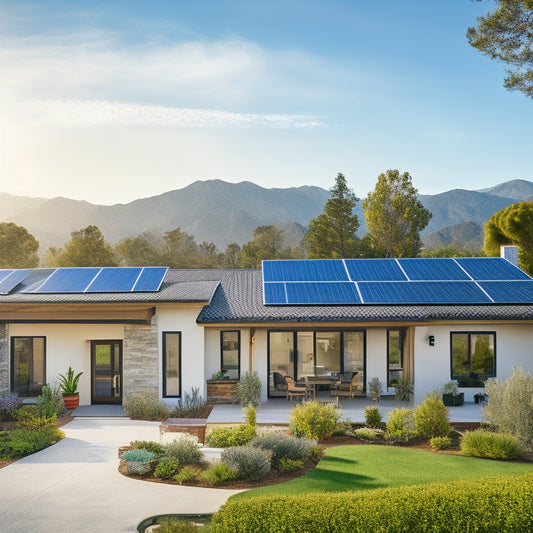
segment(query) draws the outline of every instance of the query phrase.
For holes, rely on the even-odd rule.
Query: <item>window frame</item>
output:
[[[42,386],[46,385],[47,381],[46,377],[47,361],[47,337],[43,335],[19,335],[10,337],[10,391],[14,393],[15,383],[15,341],[18,339],[43,339],[43,382]],[[22,397],[33,397],[33,395],[25,396],[18,392],[18,395]],[[32,360],[33,358],[33,344],[32,346]]]
[[[497,338],[496,331],[450,331],[450,379],[457,380],[471,377],[473,373],[472,370],[472,356],[471,335],[493,335],[493,371],[492,375],[479,375],[478,379],[483,380],[497,376]],[[470,373],[467,375],[461,375],[457,376],[453,374],[453,335],[467,335],[468,358],[470,369]]]
[[[221,330],[220,333],[220,370],[226,368],[224,364],[224,334],[231,333],[237,333],[237,337],[238,349],[237,348],[238,356],[238,361],[237,378],[231,378],[240,380],[241,372],[241,330]]]
[[[182,398],[182,331],[163,331],[162,334],[162,398]],[[167,335],[178,335],[178,346],[179,350],[178,359],[178,363],[179,395],[173,395],[167,394],[167,375],[166,377],[167,369]]]

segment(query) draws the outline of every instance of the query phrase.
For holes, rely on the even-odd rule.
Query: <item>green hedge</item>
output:
[[[212,517],[212,533],[248,532],[281,532],[316,533],[342,531],[349,531],[355,533],[418,532],[477,533],[500,531],[507,533],[533,531],[533,473],[517,477],[502,476],[473,481],[461,481],[444,484],[434,484],[343,493],[322,494],[316,493],[294,496],[269,496],[229,501]]]

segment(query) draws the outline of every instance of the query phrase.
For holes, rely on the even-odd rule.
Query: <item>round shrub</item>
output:
[[[153,453],[157,455],[162,455],[162,445],[154,441],[131,441],[130,446],[135,449],[143,449]]]
[[[129,417],[134,419],[160,421],[168,419],[170,415],[170,410],[164,403],[160,401],[157,393],[152,391],[141,391],[143,392],[133,393],[125,396],[123,403],[124,410]]]
[[[192,481],[198,478],[201,473],[199,469],[188,465],[182,468],[173,478],[177,483],[181,484]]]
[[[416,407],[415,412],[416,431],[420,435],[427,438],[446,436],[450,430],[450,425],[448,417],[448,409],[441,400],[428,397],[420,404]]]
[[[261,479],[271,471],[271,452],[250,446],[235,447],[227,448],[222,452],[221,458],[222,463],[226,464],[229,468],[235,472],[240,479]]]
[[[121,463],[126,466],[127,475],[137,475],[141,476],[149,474],[151,472],[157,458],[155,454],[141,449],[131,450],[126,452],[121,455]]]
[[[201,473],[199,477],[202,480],[208,483],[208,485],[213,486],[222,485],[229,482],[233,481],[237,479],[237,472],[231,468],[225,463],[221,462],[212,465],[206,470]]]
[[[299,470],[303,468],[304,464],[302,460],[294,460],[287,457],[282,457],[277,464],[276,469],[281,473],[290,473]]]
[[[377,440],[382,433],[382,431],[371,428],[358,428],[354,433],[357,438],[364,441],[368,441],[373,442]]]
[[[133,461],[138,462],[146,462],[155,460],[158,457],[153,453],[143,449],[133,449],[135,450],[130,450],[123,453],[120,458],[124,461],[127,462]]]
[[[199,447],[197,438],[191,435],[185,434],[182,437],[162,446],[162,452],[164,457],[171,457],[177,460],[181,465],[196,464],[200,464],[204,462],[204,457],[202,452]]]
[[[250,446],[256,447],[265,450],[270,450],[272,454],[272,464],[276,466],[282,458],[287,458],[293,460],[299,460],[308,458],[311,454],[312,449],[317,445],[315,439],[310,439],[303,437],[296,437],[280,431],[268,431],[260,434],[250,441]]]
[[[365,419],[366,425],[372,428],[380,428],[382,423],[382,416],[380,412],[378,407],[372,406],[367,406],[364,411],[365,415]]]
[[[177,471],[179,467],[179,464],[178,460],[172,457],[164,457],[159,461],[154,470],[154,476],[161,479],[168,479],[172,477]]]
[[[492,459],[507,460],[511,460],[517,458],[520,454],[520,450],[517,437],[509,434],[495,433],[479,429],[465,433],[461,439],[460,444],[461,451],[463,455]]]
[[[323,404],[317,401],[310,401],[297,406],[290,412],[290,429],[291,433],[299,437],[303,436],[309,439],[314,439],[318,441],[332,436],[337,422],[341,415],[341,412],[335,408],[334,404]]]
[[[451,448],[452,440],[450,437],[434,437],[430,439],[430,446],[432,449],[439,450],[443,450]]]
[[[256,433],[254,426],[247,424],[242,424],[241,426],[214,428],[206,439],[206,444],[209,446],[219,448],[225,448],[235,446],[241,446],[246,444],[255,437]]]
[[[416,435],[416,427],[414,410],[405,408],[398,409],[398,408],[388,413],[388,421],[386,427],[386,438],[394,442],[406,442]]]

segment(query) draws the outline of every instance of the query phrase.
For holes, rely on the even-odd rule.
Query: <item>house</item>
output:
[[[285,396],[284,375],[302,379],[310,375],[327,383],[328,377],[357,372],[361,393],[366,394],[368,379],[376,376],[385,384],[385,393],[392,394],[398,377],[409,377],[415,385],[415,401],[421,401],[427,393],[456,378],[467,401],[472,401],[487,377],[507,378],[518,365],[533,372],[533,280],[505,258],[461,258],[457,259],[385,259],[264,261],[262,270],[171,270],[161,267],[131,268],[68,268],[0,271],[0,390],[13,390],[24,396],[36,396],[44,383],[52,383],[70,366],[83,373],[79,386],[81,404],[121,403],[125,394],[148,389],[157,391],[162,399],[174,402],[195,387],[206,393],[206,380],[223,367],[236,379],[245,371],[257,371],[263,383],[263,399]]]

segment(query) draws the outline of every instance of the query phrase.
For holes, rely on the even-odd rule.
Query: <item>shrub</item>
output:
[[[141,449],[137,449],[128,451],[122,454],[120,458],[122,463],[126,468],[127,475],[137,475],[142,476],[150,473],[155,465],[157,457],[154,453]]]
[[[59,387],[51,388],[48,384],[42,387],[41,395],[37,399],[37,409],[39,416],[48,418],[54,415],[58,417],[64,416],[67,412],[63,399],[61,391]]]
[[[416,427],[414,410],[405,408],[398,409],[398,408],[388,413],[388,421],[386,425],[386,438],[394,442],[406,442],[416,435]]]
[[[210,434],[206,437],[206,445],[219,448],[225,448],[235,446],[241,446],[246,444],[256,436],[255,428],[247,424],[242,424],[242,425],[231,427],[214,428]]]
[[[420,435],[427,438],[446,436],[450,430],[450,425],[448,417],[448,409],[441,400],[427,398],[415,408],[415,412],[416,432]]]
[[[250,446],[240,446],[236,447],[227,448],[222,452],[221,459],[223,463],[227,464],[229,468],[237,473],[237,477],[241,479],[261,479],[271,471],[271,459],[272,453],[268,450],[264,450]]]
[[[133,449],[135,450],[130,450],[123,453],[120,458],[126,462],[147,462],[155,460],[157,458],[156,454],[143,449]]]
[[[55,414],[50,417],[44,417],[38,416],[38,410],[33,406],[24,406],[13,413],[14,418],[17,420],[16,427],[31,430],[37,430],[46,427],[56,427],[55,425],[57,418]]]
[[[281,459],[286,458],[293,460],[299,460],[308,458],[311,454],[313,449],[316,445],[315,439],[309,439],[301,437],[295,437],[280,431],[269,431],[256,436],[250,443],[251,446],[271,451],[272,455],[271,460],[276,469]]]
[[[394,384],[395,390],[395,399],[399,401],[403,401],[408,402],[410,398],[414,391],[414,388],[409,378],[403,377],[399,377],[395,385]]]
[[[202,464],[204,461],[204,457],[202,452],[199,447],[197,438],[191,435],[186,434],[170,443],[162,446],[162,452],[165,457],[174,457],[181,465],[198,464]]]
[[[157,393],[152,391],[144,391],[136,393],[131,393],[124,398],[123,404],[126,414],[133,419],[161,421],[168,419],[170,415],[170,410],[165,404],[160,401]]]
[[[177,483],[181,484],[192,481],[198,478],[200,474],[200,470],[194,467],[187,465],[182,468],[173,478]]]
[[[261,379],[256,371],[252,374],[245,372],[241,377],[240,381],[237,383],[234,395],[235,399],[244,407],[251,405],[255,407],[259,407],[261,403]]]
[[[376,441],[381,434],[381,431],[373,428],[358,428],[354,433],[357,438],[364,441]]]
[[[192,387],[191,393],[185,392],[182,400],[179,401],[171,410],[171,416],[179,418],[206,418],[208,414],[208,410],[207,401],[202,397],[198,388]]]
[[[332,437],[337,421],[341,417],[341,412],[337,410],[333,404],[323,404],[317,401],[311,402],[305,402],[301,405],[297,405],[290,413],[290,431],[298,437],[302,436],[319,441],[319,440]]]
[[[520,476],[502,476],[481,480],[433,484],[329,494],[317,493],[297,495],[276,495],[251,498],[231,499],[211,519],[211,533],[226,533],[238,531],[272,531],[283,533],[302,531],[325,533],[334,531],[395,533],[401,531],[420,533],[439,531],[450,533],[461,533],[474,530],[478,533],[491,533],[498,531],[509,533],[521,533],[532,530],[533,520],[533,473]]]
[[[196,524],[191,522],[187,520],[176,518],[166,517],[162,517],[157,520],[157,524],[160,526],[155,530],[158,533],[198,533],[200,530]]]
[[[277,462],[276,469],[281,473],[289,473],[303,468],[304,464],[302,460],[294,460],[287,457],[283,457]]]
[[[7,392],[0,394],[0,409],[6,416],[11,416],[13,412],[20,408],[22,405],[22,400],[18,397],[18,393],[14,392]]]
[[[509,434],[495,433],[483,430],[474,430],[476,431],[466,432],[461,439],[460,444],[461,451],[463,455],[492,459],[509,460],[517,458],[520,454],[520,449],[518,443],[518,439],[514,436]]]
[[[45,448],[51,444],[60,440],[65,437],[65,433],[54,425],[46,425],[36,429],[30,429],[23,427],[16,427],[7,433],[7,439],[0,441],[0,456],[11,458],[15,458],[33,453]]]
[[[449,437],[434,437],[430,439],[430,446],[432,449],[439,450],[443,450],[448,449],[451,447],[452,443],[452,439]]]
[[[135,449],[143,449],[147,451],[151,452],[158,456],[163,455],[162,445],[154,441],[131,441],[130,446]]]
[[[347,435],[351,436],[353,433],[353,428],[352,423],[350,419],[348,419],[344,421],[337,421],[337,422],[334,429],[333,436],[342,436]]]
[[[256,408],[252,405],[249,405],[246,409],[246,421],[249,426],[255,428],[256,424],[257,414]]]
[[[511,377],[500,383],[495,379],[488,379],[485,385],[485,391],[488,395],[488,404],[482,408],[482,417],[483,421],[496,427],[500,433],[508,433],[517,437],[521,447],[527,450],[533,450],[533,377],[530,373],[525,374],[522,368],[515,369]]]
[[[372,406],[366,406],[365,409],[365,420],[367,425],[372,428],[380,428],[382,424],[382,416],[380,412],[378,407]]]
[[[163,479],[168,479],[175,475],[179,467],[179,461],[173,457],[164,457],[159,461],[154,470],[154,476]]]
[[[211,466],[200,474],[199,478],[205,481],[211,486],[221,485],[226,483],[237,479],[237,473],[233,470],[225,463],[217,463]]]

